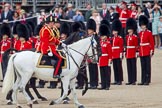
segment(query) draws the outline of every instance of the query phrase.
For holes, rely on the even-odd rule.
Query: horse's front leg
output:
[[[70,88],[72,92],[73,97],[75,105],[79,108],[83,108],[85,107],[81,104],[79,102],[77,98],[76,91],[75,83],[75,79],[71,80],[70,84]]]
[[[62,96],[56,100],[51,101],[50,105],[58,104],[62,102],[65,97],[67,97],[68,93],[68,89],[70,80],[70,78],[66,76],[65,76],[61,79],[62,81],[63,87],[63,91],[64,91]]]

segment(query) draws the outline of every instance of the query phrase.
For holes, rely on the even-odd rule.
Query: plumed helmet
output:
[[[137,23],[135,19],[133,18],[129,18],[128,20],[127,18],[126,27],[126,31],[128,31],[130,29],[132,29],[135,33],[137,29]]]
[[[10,37],[11,33],[11,29],[9,25],[10,24],[4,23],[1,25],[0,26],[0,34],[1,36],[6,35],[9,37]]]
[[[51,15],[50,15],[46,18],[45,19],[46,24],[47,23],[51,22],[55,22],[55,17]]]
[[[147,17],[145,15],[141,15],[139,18],[139,25],[142,26],[140,25],[144,25],[148,26],[149,21]]]
[[[120,20],[117,19],[113,21],[112,24],[112,31],[118,31],[118,34],[120,34],[122,29],[122,25]]]
[[[43,27],[43,23],[41,23],[35,27],[34,32],[34,36],[40,35],[39,34],[39,33],[42,27]]]
[[[101,36],[105,36],[109,37],[110,35],[110,28],[105,24],[101,24],[99,28],[100,37]]]
[[[16,28],[16,29],[18,36],[18,37],[22,37],[26,39],[24,40],[28,40],[29,38],[29,32],[28,27],[24,24],[18,24]]]
[[[82,27],[82,25],[78,22],[74,22],[72,25],[72,32],[76,32],[80,30]]]
[[[65,35],[69,36],[70,30],[70,26],[67,22],[63,22],[61,25],[60,30],[60,34],[67,34]]]
[[[96,31],[96,23],[93,19],[89,19],[87,22],[87,29],[92,29],[90,30]]]

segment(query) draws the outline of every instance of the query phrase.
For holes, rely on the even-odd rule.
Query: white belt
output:
[[[126,46],[126,48],[135,48],[135,46]]]
[[[145,46],[150,45],[150,43],[140,43],[140,46]]]
[[[108,56],[108,54],[103,54],[100,56]]]
[[[119,49],[121,47],[118,46],[114,46],[116,47],[112,47],[112,49]]]
[[[3,54],[4,52],[5,51],[1,51],[0,54]]]

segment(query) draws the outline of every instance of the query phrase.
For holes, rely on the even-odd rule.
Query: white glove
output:
[[[140,57],[139,56],[139,52],[136,52],[136,58]]]
[[[49,51],[48,56],[52,57],[54,55],[52,54],[54,53],[50,52]]]
[[[120,58],[123,59],[123,53],[120,53]]]
[[[67,45],[63,43],[61,43],[61,46],[65,48]]]
[[[109,66],[111,66],[112,62],[112,60],[110,58],[108,65]]]
[[[150,56],[152,57],[154,54],[153,50],[150,51]]]

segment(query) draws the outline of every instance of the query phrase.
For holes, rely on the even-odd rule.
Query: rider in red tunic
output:
[[[55,78],[59,78],[60,77],[59,74],[61,73],[61,69],[60,66],[62,61],[62,57],[57,53],[56,48],[60,43],[63,47],[67,46],[65,44],[61,43],[59,39],[55,37],[54,33],[52,28],[53,28],[54,23],[55,19],[54,17],[50,15],[50,16],[46,18],[46,23],[42,28],[40,31],[40,35],[41,49],[41,53],[44,54],[48,54],[46,55],[51,56],[55,55],[58,58],[55,68],[53,77]]]

